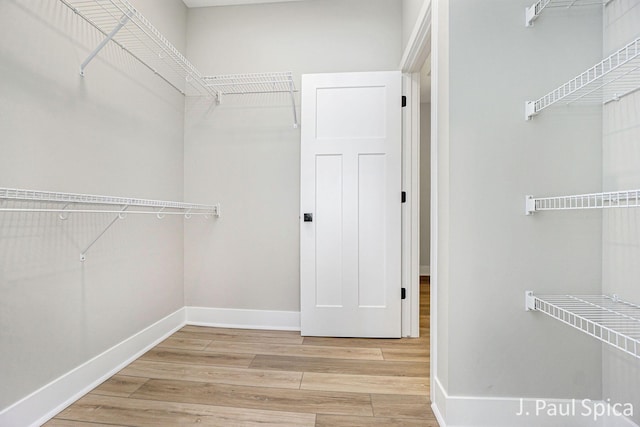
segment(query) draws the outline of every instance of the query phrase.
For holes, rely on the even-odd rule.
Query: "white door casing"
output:
[[[347,337],[401,337],[401,175],[402,171],[401,132],[401,72],[370,72],[364,73],[321,74],[302,75],[301,202],[301,335]],[[312,214],[312,221],[305,221],[305,214]]]

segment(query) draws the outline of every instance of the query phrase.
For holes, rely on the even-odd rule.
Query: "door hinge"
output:
[[[401,203],[406,203],[406,193],[407,192],[403,191],[401,193]]]
[[[407,98],[406,96],[402,96],[401,105],[402,107],[406,107],[407,103]]]
[[[406,288],[401,288],[401,299],[406,299]]]

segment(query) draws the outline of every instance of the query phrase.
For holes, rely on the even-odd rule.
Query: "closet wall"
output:
[[[0,186],[7,187],[172,200],[183,199],[183,135],[184,97],[120,50],[109,45],[88,67],[84,78],[79,75],[79,65],[102,38],[58,0],[5,0],[0,2]],[[109,214],[72,214],[63,222],[54,214],[0,213],[0,410],[171,313],[183,307],[183,218],[169,216],[160,222],[155,216],[131,215],[116,224],[90,250],[84,263],[79,262],[79,254],[114,217]],[[182,1],[131,0],[132,4],[150,19],[179,49],[185,50],[187,11]],[[214,196],[206,193],[200,201],[215,202]]]
[[[640,188],[640,93],[637,92],[608,104],[603,109],[603,191],[611,191]],[[603,294],[618,294],[621,299],[640,305],[640,288],[637,281],[640,274],[640,209],[614,209],[603,212]],[[603,346],[603,398],[610,398],[613,403],[633,403],[635,410],[634,422],[640,423],[640,389],[637,382],[640,377],[640,364],[638,360],[607,346]],[[632,0],[614,0],[604,10],[604,35],[603,58],[640,36],[640,2]]]
[[[214,195],[222,203],[223,215],[215,224],[211,233],[202,234],[188,225],[185,231],[185,285],[187,306],[299,312],[299,179],[300,131],[294,128],[289,94],[278,95],[262,95],[226,96],[220,106],[200,100],[189,100],[185,117],[185,198],[201,200]],[[393,70],[398,68],[402,51],[402,3],[391,0],[326,0],[318,1],[191,9],[188,15],[188,57],[205,73],[216,74],[279,71],[292,71],[299,90],[301,74],[311,73]]]
[[[587,7],[555,12],[538,20],[533,28],[524,27],[524,11],[531,0],[495,0],[490,3],[467,0],[439,2],[435,9],[437,54],[434,69],[437,106],[438,164],[438,286],[436,399],[445,419],[452,425],[515,425],[538,425],[533,420],[514,419],[521,398],[602,398],[602,360],[600,343],[547,317],[524,311],[524,292],[529,289],[542,293],[601,293],[602,213],[574,211],[552,215],[524,216],[524,195],[577,194],[596,191],[601,187],[602,171],[601,107],[575,108],[524,120],[524,101],[538,98],[602,59],[602,8]]]

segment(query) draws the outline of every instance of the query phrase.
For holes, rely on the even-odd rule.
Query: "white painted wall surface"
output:
[[[185,131],[185,197],[198,201],[213,197],[222,202],[224,216],[212,226],[210,235],[188,225],[185,229],[185,281],[186,305],[191,306],[267,310],[299,311],[299,231],[300,129],[294,129],[289,95],[226,96],[220,106],[198,100],[190,100],[187,105]],[[302,73],[394,70],[401,59],[401,2],[385,0],[327,0],[323,1],[192,9],[188,16],[188,57],[206,74],[216,74],[279,71],[292,71],[298,89]]]
[[[84,79],[78,75],[79,65],[101,38],[61,2],[48,0],[0,1],[0,186],[9,187],[173,200],[182,199],[184,97],[120,50],[108,46],[88,67]],[[55,214],[1,213],[0,222],[0,410],[185,305],[183,297],[183,219],[169,217],[160,222],[153,216],[131,215],[119,222],[88,252],[86,262],[79,262],[80,250],[90,243],[113,218],[106,214],[71,214],[67,221],[60,221]],[[180,1],[131,0],[180,50],[185,48],[186,6]]]
[[[523,293],[529,289],[541,293],[600,293],[601,259],[601,212],[524,215],[524,195],[552,195],[598,191],[602,184],[600,107],[578,108],[540,115],[530,122],[524,120],[524,101],[539,97],[597,62],[601,56],[601,8],[581,8],[570,21],[564,10],[538,20],[533,28],[523,26],[524,9],[530,1],[496,0],[487,5],[473,0],[457,0],[438,7],[440,51],[433,71],[439,76],[433,85],[437,87],[438,181],[438,368],[435,374],[448,395],[475,398],[510,397],[601,398],[601,346],[589,337],[562,326],[558,322],[524,310]]]
[[[426,0],[402,0],[402,48],[403,52],[406,47],[412,32],[416,24],[418,15],[425,1]]]
[[[616,102],[607,104],[603,109],[603,191],[613,191],[640,188],[640,93],[636,92]],[[603,294],[618,294],[621,299],[640,305],[640,288],[636,282],[640,272],[640,230],[638,226],[640,219],[640,211],[636,209],[607,210],[603,215]],[[613,403],[632,403],[635,409],[633,420],[640,424],[640,388],[637,383],[640,376],[640,362],[615,349],[603,346],[603,397],[610,398]],[[639,37],[640,19],[640,1],[616,1],[610,3],[604,10],[604,42],[603,57],[607,56]]]

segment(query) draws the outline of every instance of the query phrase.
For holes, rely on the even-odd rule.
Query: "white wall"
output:
[[[640,152],[638,144],[640,140],[640,92],[622,98],[619,102],[608,103],[603,110],[603,190],[612,191],[640,188]],[[637,284],[637,279],[640,274],[640,230],[638,226],[640,219],[640,212],[636,209],[620,209],[603,212],[603,294],[618,294],[620,298],[636,304],[640,304],[640,289]],[[635,409],[633,420],[640,424],[640,389],[637,384],[640,373],[640,362],[615,349],[605,346],[603,350],[604,365],[603,374],[603,396],[613,402],[632,403]],[[640,2],[619,0],[611,3],[605,8],[603,58],[640,36]]]
[[[184,98],[122,51],[108,46],[88,67],[84,79],[78,75],[79,65],[101,38],[61,2],[48,0],[9,0],[0,2],[0,186],[8,187],[173,200],[182,199]],[[113,218],[110,214],[71,214],[67,221],[58,220],[56,214],[0,213],[0,412],[4,408],[183,306],[183,221],[178,217],[159,221],[153,216],[131,215],[116,224],[90,250],[84,263],[79,262],[80,251],[91,242]],[[185,48],[186,6],[180,1],[132,1],[180,50]]]
[[[269,310],[299,311],[299,158],[300,130],[294,128],[289,95],[244,96],[227,96],[220,107],[196,100],[187,105],[185,136],[185,198],[199,200],[214,197],[222,202],[223,216],[213,227],[213,234],[205,235],[187,225],[185,232],[185,265],[186,305],[193,306]],[[214,74],[278,71],[292,71],[299,89],[301,73],[394,70],[400,61],[402,12],[400,2],[385,0],[327,0],[320,1],[195,9],[188,11],[188,56],[205,74]]]
[[[601,354],[597,342],[541,315],[524,311],[524,292],[529,289],[539,293],[600,293],[601,268],[601,216],[600,212],[524,215],[524,195],[553,195],[597,191],[602,184],[600,107],[589,107],[542,114],[529,122],[524,120],[524,101],[539,97],[597,62],[601,56],[601,8],[581,8],[570,22],[562,10],[538,20],[532,29],[523,25],[526,0],[494,0],[488,8],[485,1],[459,0],[440,3],[436,9],[438,49],[434,66],[437,107],[438,163],[438,257],[437,273],[438,303],[438,368],[435,374],[449,398],[469,399],[470,404],[481,405],[482,399],[512,397],[513,408],[500,407],[514,415],[519,397],[601,398]],[[477,420],[477,425],[499,425],[485,420]],[[498,415],[487,411],[489,419]]]
[[[426,0],[402,0],[402,46],[403,52],[406,47],[412,32],[416,24],[418,15],[425,1]]]
[[[431,218],[430,209],[431,187],[431,148],[430,144],[431,136],[431,103],[421,103],[420,106],[420,258],[421,274],[423,274],[423,267],[430,267],[430,245],[431,241],[430,230],[430,224]]]

